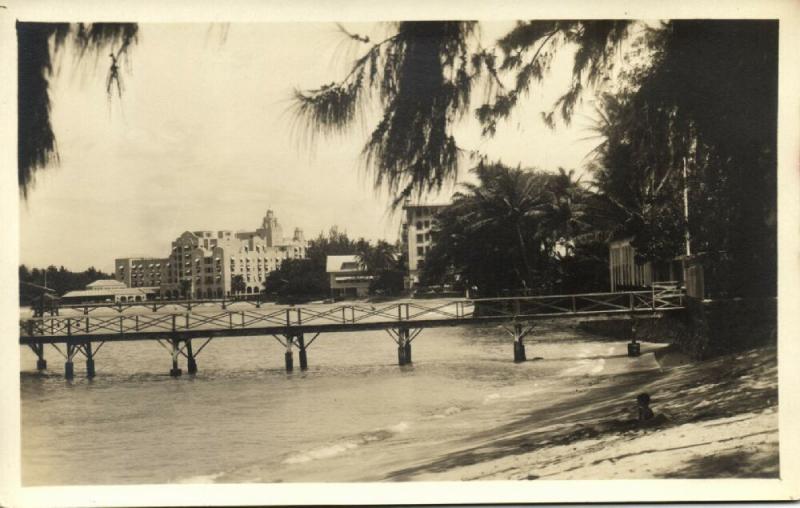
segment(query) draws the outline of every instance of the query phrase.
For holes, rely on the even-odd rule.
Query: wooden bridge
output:
[[[533,320],[610,315],[635,316],[675,311],[683,308],[684,296],[681,291],[669,289],[646,291],[477,299],[428,300],[404,300],[387,303],[346,303],[291,306],[247,302],[183,301],[158,301],[78,305],[59,309],[59,314],[20,319],[20,344],[30,347],[37,356],[37,370],[46,369],[45,346],[49,344],[65,358],[65,377],[74,377],[74,360],[79,354],[86,358],[86,376],[95,377],[95,355],[106,342],[151,340],[160,343],[172,357],[171,375],[179,376],[182,372],[178,364],[180,356],[187,358],[187,371],[192,374],[197,372],[197,356],[216,337],[271,336],[285,346],[285,369],[292,372],[294,365],[293,347],[298,349],[300,368],[304,370],[308,365],[307,350],[321,333],[385,330],[398,345],[398,365],[411,364],[411,342],[426,328],[495,323],[503,326],[513,338],[514,362],[525,361],[524,338],[531,333]],[[639,345],[632,339],[628,354],[638,354]],[[193,349],[193,340],[203,341],[197,349]]]

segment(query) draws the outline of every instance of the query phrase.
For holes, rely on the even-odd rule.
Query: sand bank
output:
[[[621,377],[615,376],[584,386],[582,396],[561,402],[476,437],[469,445],[420,464],[393,472],[387,479],[404,480],[524,480],[547,479],[758,478],[778,477],[777,361],[775,348],[764,348],[702,362],[690,362],[669,350],[658,352],[661,368],[656,371]],[[635,407],[634,398],[638,392],[648,392],[653,397],[652,408],[664,417],[656,426],[642,427],[630,422]]]

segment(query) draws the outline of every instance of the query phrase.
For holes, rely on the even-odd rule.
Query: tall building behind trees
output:
[[[404,283],[406,289],[412,288],[418,284],[421,270],[424,266],[426,256],[433,247],[436,221],[436,213],[449,205],[443,204],[412,204],[408,202],[403,205],[404,215],[402,224],[401,241],[407,254],[408,264],[408,271]]]

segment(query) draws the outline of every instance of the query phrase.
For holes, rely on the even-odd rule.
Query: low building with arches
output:
[[[90,303],[119,303],[140,302],[153,299],[159,292],[159,288],[155,287],[146,287],[130,288],[125,284],[119,281],[110,279],[104,279],[95,281],[87,285],[84,290],[77,290],[68,292],[62,296],[60,303],[64,305]]]

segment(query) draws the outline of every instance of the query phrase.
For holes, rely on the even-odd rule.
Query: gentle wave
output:
[[[457,414],[461,412],[463,410],[459,407],[453,406],[447,408],[441,413],[434,415],[433,418],[443,418]]]
[[[396,434],[407,431],[411,425],[404,421],[384,429],[380,429],[375,431],[363,433],[356,439],[323,446],[302,452],[293,454],[283,460],[283,464],[300,464],[322,459],[330,458],[344,453],[369,443],[383,441],[390,438]]]

